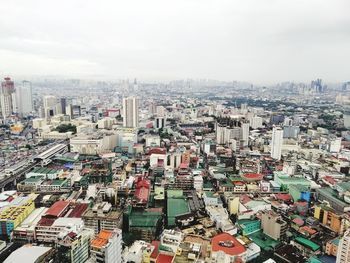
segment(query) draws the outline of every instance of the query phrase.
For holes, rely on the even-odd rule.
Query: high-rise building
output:
[[[134,128],[139,126],[139,102],[138,98],[134,97],[126,97],[128,98],[123,98],[123,126],[126,127]]]
[[[70,232],[65,235],[63,233],[59,235],[56,246],[57,251],[56,258],[57,256],[57,261],[61,262],[82,263],[87,261],[89,257],[90,242],[94,234],[93,230],[86,228],[79,233]]]
[[[1,84],[0,97],[1,114],[4,119],[11,115],[12,113],[16,111],[16,104],[15,91],[14,82],[8,77],[7,76]]]
[[[62,114],[66,114],[67,99],[65,97],[61,97],[63,98],[60,98],[61,112]]]
[[[269,211],[263,211],[262,216],[261,222],[261,226],[263,230],[263,233],[269,236],[275,240],[280,240],[285,234],[288,228],[288,227],[287,223],[283,220],[281,216],[271,210]]]
[[[92,240],[91,245],[91,257],[94,262],[102,262],[109,263],[122,262],[122,232],[119,228],[112,231],[108,230],[102,230],[96,238]]]
[[[275,159],[280,160],[281,158],[282,147],[283,141],[283,130],[279,127],[274,127],[273,130],[272,134],[271,151],[271,157]]]
[[[255,116],[251,118],[250,124],[253,130],[254,129],[255,129],[263,127],[263,121],[262,117],[256,116]]]
[[[156,113],[158,117],[164,117],[165,115],[166,110],[165,109],[163,106],[157,106],[156,109]]]
[[[16,90],[17,112],[22,116],[30,114],[33,110],[33,103],[32,90],[32,86],[31,82],[27,81],[23,81],[21,85],[16,88]]]
[[[164,117],[156,117],[155,120],[155,128],[160,129],[160,128],[164,128],[166,124],[166,118]]]
[[[241,127],[242,131],[241,134],[243,142],[243,145],[246,146],[248,145],[249,139],[249,122],[242,122]]]
[[[336,261],[336,263],[345,263],[350,262],[350,230],[347,230],[344,234],[344,235],[340,240],[338,247]]]
[[[51,95],[46,95],[48,96],[44,96],[43,101],[44,111],[46,120],[47,119],[49,119],[56,114],[57,106],[57,101],[56,97]]]

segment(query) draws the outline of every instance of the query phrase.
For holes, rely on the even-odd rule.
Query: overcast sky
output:
[[[74,77],[137,78],[142,80],[166,80],[184,78],[204,78],[249,81],[257,83],[269,83],[286,80],[307,81],[320,77],[326,81],[350,81],[350,0],[162,0],[29,0],[0,0],[0,75],[60,75]]]

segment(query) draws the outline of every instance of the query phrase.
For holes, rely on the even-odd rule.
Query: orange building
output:
[[[337,233],[340,233],[341,229],[342,219],[341,215],[337,214],[333,209],[327,207],[319,206],[320,207],[315,207],[314,212],[314,217],[320,220],[321,224],[322,224],[328,227],[333,231]]]

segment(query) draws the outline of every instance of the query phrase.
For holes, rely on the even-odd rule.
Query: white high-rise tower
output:
[[[126,97],[128,98],[123,98],[123,126],[125,127],[129,127],[134,128],[139,126],[139,102],[138,98],[134,97]]]
[[[18,86],[16,89],[17,110],[18,113],[22,115],[27,115],[33,111],[33,104],[32,91],[32,87],[31,82],[27,81],[23,81],[22,85]]]
[[[283,130],[279,127],[274,127],[273,130],[272,134],[271,151],[271,157],[275,159],[280,160],[281,158],[282,147],[283,141]]]

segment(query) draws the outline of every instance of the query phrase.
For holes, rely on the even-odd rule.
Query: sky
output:
[[[330,82],[350,81],[350,0],[138,0],[12,0],[8,1],[2,0],[0,6],[0,75],[21,76],[39,76],[56,75],[81,78],[96,78],[117,79],[124,78],[146,80],[168,80],[185,78],[247,81],[264,84],[285,81],[307,82],[318,77]]]

